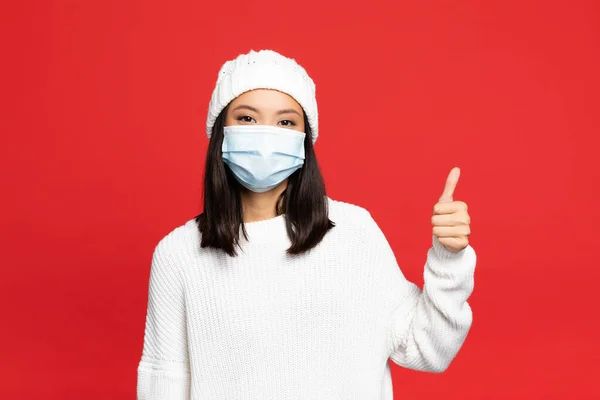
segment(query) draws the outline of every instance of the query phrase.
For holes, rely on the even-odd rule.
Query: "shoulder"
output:
[[[346,202],[328,198],[329,214],[331,220],[338,226],[352,227],[362,229],[371,229],[377,226],[369,210],[362,206]]]
[[[369,257],[374,257],[371,261],[375,260],[382,255],[391,255],[391,249],[385,235],[369,210],[362,206],[341,201],[329,199],[329,204],[330,218],[336,225],[334,232],[337,228],[337,232],[334,237],[355,249],[359,249],[360,253]]]
[[[194,243],[198,243],[198,236],[199,234],[195,220],[193,218],[183,222],[179,225],[172,228],[162,235],[155,246],[153,253],[153,264],[165,265],[166,264],[174,266],[179,265],[187,259],[192,253]]]

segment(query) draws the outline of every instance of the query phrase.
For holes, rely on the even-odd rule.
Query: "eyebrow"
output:
[[[243,105],[243,104],[234,108],[232,111],[240,110],[241,109],[246,109],[255,112],[255,113],[260,114],[259,110],[253,107],[247,105]]]
[[[248,105],[246,105],[242,104],[234,108],[232,111],[241,110],[239,109],[244,109],[260,114],[260,111],[257,109]],[[290,108],[288,109],[284,109],[277,111],[276,115],[279,115],[292,113],[296,114],[301,117],[303,116],[296,110]]]
[[[282,109],[284,110],[279,110],[276,114],[278,115],[292,113],[296,114],[301,117],[303,116],[296,110],[294,109]]]

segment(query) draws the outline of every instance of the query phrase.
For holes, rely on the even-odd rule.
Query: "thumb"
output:
[[[452,202],[455,189],[457,185],[460,174],[460,168],[454,167],[450,172],[447,178],[445,185],[444,190],[440,198],[439,197],[439,202]]]

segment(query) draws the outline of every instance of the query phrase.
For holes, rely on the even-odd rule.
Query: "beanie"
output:
[[[307,117],[312,134],[312,142],[316,141],[318,134],[318,114],[315,93],[315,84],[303,67],[294,60],[286,57],[272,50],[264,50],[256,51],[252,50],[246,54],[240,54],[237,58],[225,62],[219,71],[216,84],[210,100],[206,124],[206,134],[210,138],[213,126],[220,113],[230,102],[243,93],[255,89],[273,89],[287,94],[296,100],[303,109]]]

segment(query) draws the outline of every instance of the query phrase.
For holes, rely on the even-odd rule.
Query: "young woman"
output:
[[[470,219],[465,202],[452,201],[460,170],[453,168],[439,201],[434,205],[432,247],[428,250],[424,273],[425,283],[423,291],[404,278],[386,238],[366,209],[328,198],[313,147],[319,133],[314,83],[301,66],[276,52],[266,50],[240,55],[222,66],[210,103],[206,129],[210,139],[206,162],[203,212],[167,234],[157,245],[153,253],[143,351],[138,367],[137,396],[140,400],[177,399],[219,400],[250,399],[393,399],[389,359],[402,367],[431,372],[443,372],[458,352],[471,326],[472,314],[467,300],[472,291],[476,254],[468,242]]]

